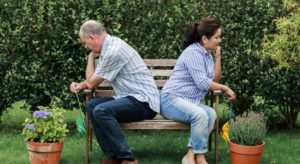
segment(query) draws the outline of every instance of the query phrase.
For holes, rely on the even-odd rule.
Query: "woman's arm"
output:
[[[222,90],[225,94],[226,92],[229,101],[234,101],[235,99],[235,94],[228,86],[221,84],[217,83],[213,81],[211,87],[208,89],[213,90]]]
[[[219,82],[221,78],[221,48],[220,46],[216,49],[218,50],[212,51],[213,56],[214,54],[215,62],[214,68],[215,70],[215,75],[213,81],[215,82]]]

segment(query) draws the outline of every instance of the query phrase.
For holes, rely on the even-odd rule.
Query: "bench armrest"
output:
[[[216,95],[221,95],[223,92],[220,90],[213,90],[213,94]]]
[[[86,101],[89,101],[93,96],[94,90],[88,89],[84,89],[83,91],[85,95],[86,99]]]
[[[93,90],[89,89],[85,89],[82,91],[86,94],[92,94],[93,92]]]

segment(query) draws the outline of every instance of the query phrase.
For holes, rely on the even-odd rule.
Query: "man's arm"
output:
[[[82,82],[78,85],[81,85],[78,87],[85,89],[94,89],[100,84],[104,81],[104,79],[95,75],[95,59],[101,54],[91,51],[88,56],[88,60],[86,70],[86,80]]]
[[[84,89],[93,89],[97,88],[97,86],[101,84],[104,80],[104,79],[95,75],[93,75],[88,79],[79,83],[77,83],[79,84],[75,86],[75,89],[77,92]]]
[[[94,89],[100,84],[104,81],[104,79],[95,75],[94,76],[95,70],[95,60],[98,55],[99,57],[99,54],[93,52],[89,52],[91,53],[88,56],[88,60],[86,70],[86,80],[83,81],[79,83],[73,82],[72,82],[70,86],[70,90],[74,93],[84,89]]]
[[[100,55],[97,53],[93,53],[95,52],[91,51],[88,56],[88,60],[86,70],[86,79],[87,81],[90,77],[91,78],[95,71],[95,59]]]

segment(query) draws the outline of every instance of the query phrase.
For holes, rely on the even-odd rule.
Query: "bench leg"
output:
[[[212,132],[209,136],[208,150],[211,151],[212,147]]]
[[[85,116],[86,120],[85,119],[86,127],[86,144],[85,159],[85,164],[88,164],[89,160],[89,142],[90,144],[89,139],[90,139],[89,136],[90,130],[89,126],[89,122],[88,119],[89,121],[88,115],[86,112],[86,118]]]
[[[209,105],[211,108],[215,108],[213,107],[214,97],[213,92],[210,92],[209,96],[210,100]],[[211,151],[212,149],[212,131],[209,136],[208,150]],[[205,99],[205,104],[208,105],[208,99]]]
[[[218,146],[219,130],[219,95],[216,95],[216,99],[215,108],[217,116],[215,124],[215,156],[214,160],[215,164],[219,163],[218,162]]]
[[[86,122],[87,127],[86,130],[86,155],[85,160],[86,162],[84,163],[88,164],[89,156],[89,151],[92,151],[92,136],[93,138],[92,133],[92,125],[90,121],[87,121]],[[88,116],[86,117],[87,119],[88,120]]]
[[[93,132],[92,125],[90,121],[89,122],[89,143],[90,151],[92,151],[92,146]]]
[[[86,147],[85,160],[85,164],[88,164],[89,160],[89,150],[93,151],[92,150],[92,126],[89,120],[89,117],[87,112],[85,112],[85,117],[86,133]],[[87,102],[92,98],[93,92],[88,92],[86,95],[86,102]]]

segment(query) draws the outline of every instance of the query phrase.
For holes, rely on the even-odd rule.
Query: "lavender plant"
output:
[[[237,116],[235,119],[230,121],[229,135],[230,141],[237,144],[249,146],[253,146],[262,144],[267,131],[266,124],[266,120],[262,113],[248,112],[250,113],[244,113],[240,116]]]

